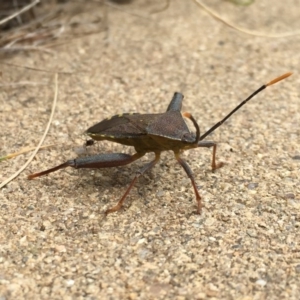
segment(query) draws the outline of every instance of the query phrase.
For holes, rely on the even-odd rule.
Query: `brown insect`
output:
[[[197,204],[197,213],[201,214],[202,204],[201,199],[191,170],[187,163],[182,159],[180,155],[182,151],[200,147],[213,147],[212,162],[212,170],[220,168],[224,163],[216,163],[216,154],[217,144],[212,141],[203,141],[206,137],[224,123],[227,119],[244,105],[252,98],[267,87],[272,85],[290,76],[293,73],[287,73],[279,77],[262,86],[242,102],[220,121],[203,134],[201,136],[199,127],[193,116],[189,113],[185,113],[181,114],[182,101],[184,96],[180,93],[175,93],[168,107],[166,112],[157,114],[125,113],[108,118],[89,128],[85,133],[93,139],[99,141],[106,140],[134,147],[137,152],[133,155],[118,153],[113,153],[101,154],[88,157],[69,160],[62,164],[53,168],[40,172],[29,175],[27,179],[32,179],[55,171],[66,167],[81,168],[108,168],[126,165],[140,158],[149,152],[154,152],[155,158],[138,170],[132,181],[122,197],[116,205],[106,211],[106,214],[118,211],[122,206],[125,199],[139,177],[149,170],[159,161],[161,152],[169,150],[173,151],[176,159],[183,168],[190,179],[195,193]],[[185,122],[183,117],[190,119],[195,127],[196,132],[191,132]],[[91,144],[88,140],[87,144]]]

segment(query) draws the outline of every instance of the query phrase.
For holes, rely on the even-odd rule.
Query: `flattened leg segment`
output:
[[[76,168],[76,169],[81,168],[107,168],[121,166],[126,165],[133,162],[134,161],[145,155],[145,153],[137,153],[133,155],[130,155],[122,153],[112,153],[108,154],[102,154],[96,155],[89,157],[79,158],[72,161],[70,161],[70,166]]]
[[[147,171],[149,170],[159,161],[160,157],[160,152],[156,153],[155,154],[155,159],[144,166],[138,171],[132,181],[124,194],[117,204],[113,207],[109,209],[105,212],[106,215],[113,212],[118,211],[122,206],[127,196],[137,180],[137,179]]]
[[[145,155],[145,153],[137,153],[133,155],[130,155],[122,153],[114,153],[110,154],[104,154],[96,155],[89,157],[78,158],[73,160],[69,160],[61,165],[55,167],[38,173],[30,174],[27,179],[33,179],[36,177],[42,176],[63,168],[70,167],[77,168],[75,169],[82,168],[107,168],[121,166],[128,164],[136,160]]]

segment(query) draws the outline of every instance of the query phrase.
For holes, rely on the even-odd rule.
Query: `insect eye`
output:
[[[191,133],[185,133],[182,137],[181,141],[182,140],[184,142],[193,143],[195,140],[195,134]]]

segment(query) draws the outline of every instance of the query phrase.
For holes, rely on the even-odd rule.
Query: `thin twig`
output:
[[[6,47],[0,48],[1,53],[2,52],[7,52],[12,51],[10,52],[17,51],[27,51],[31,50],[40,51],[50,54],[54,55],[56,52],[52,50],[40,47],[34,46],[18,46],[8,47],[4,46]]]
[[[170,0],[166,0],[166,1],[163,7],[162,8],[154,9],[154,10],[149,13],[151,14],[155,14],[160,13],[168,9],[170,5]]]
[[[38,145],[33,153],[26,163],[14,174],[10,177],[0,184],[0,189],[6,185],[12,180],[18,176],[30,163],[32,161],[36,154],[39,150],[43,143],[48,132],[53,118],[56,105],[57,101],[58,91],[58,74],[56,73],[54,78],[55,84],[55,91],[54,96],[51,113],[49,119],[49,120],[44,133]]]
[[[213,10],[204,4],[199,0],[194,0],[194,2],[198,5],[205,11],[219,21],[220,21],[226,25],[236,30],[249,35],[261,37],[276,38],[290,37],[292,36],[299,35],[300,31],[287,32],[283,33],[275,34],[249,30],[238,26],[231,22],[225,19]]]
[[[14,158],[15,157],[25,153],[30,152],[36,149],[36,147],[32,147],[30,148],[26,148],[14,153],[8,154],[1,157],[0,158],[0,162],[10,159]],[[49,145],[41,146],[40,149],[43,149],[51,147],[57,144],[51,144]]]
[[[105,5],[109,7],[111,7],[115,9],[125,13],[129,15],[131,15],[135,17],[142,18],[146,20],[151,21],[151,18],[147,17],[149,16],[133,13],[130,11],[126,9],[122,8],[117,5],[115,5],[109,2],[105,1],[104,4]]]
[[[11,66],[15,67],[22,68],[26,69],[40,72],[52,73],[56,74],[54,73],[63,74],[73,74],[78,72],[72,72],[56,71],[46,70],[32,67],[19,65],[11,63],[7,63],[7,62],[0,61],[0,64],[7,65],[7,66]],[[80,73],[85,72],[83,71],[77,71]]]
[[[41,1],[39,0],[35,0],[34,2],[24,7],[20,10],[16,12],[4,19],[0,21],[0,25],[1,25],[18,16],[32,8],[32,7],[36,5]]]

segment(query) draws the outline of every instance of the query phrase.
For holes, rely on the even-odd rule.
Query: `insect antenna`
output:
[[[196,133],[195,142],[193,142],[197,144],[200,138],[200,130],[199,126],[194,118],[190,113],[186,112],[184,112],[183,115],[184,117],[189,118],[192,122],[196,129]]]
[[[219,127],[238,110],[244,105],[251,99],[256,95],[269,86],[270,86],[288,77],[293,74],[290,72],[285,74],[284,74],[272,80],[268,83],[262,86],[254,92],[247,98],[243,101],[227,115],[220,121],[217,123],[202,135],[200,136],[199,140],[202,140],[212,132],[218,128]]]

